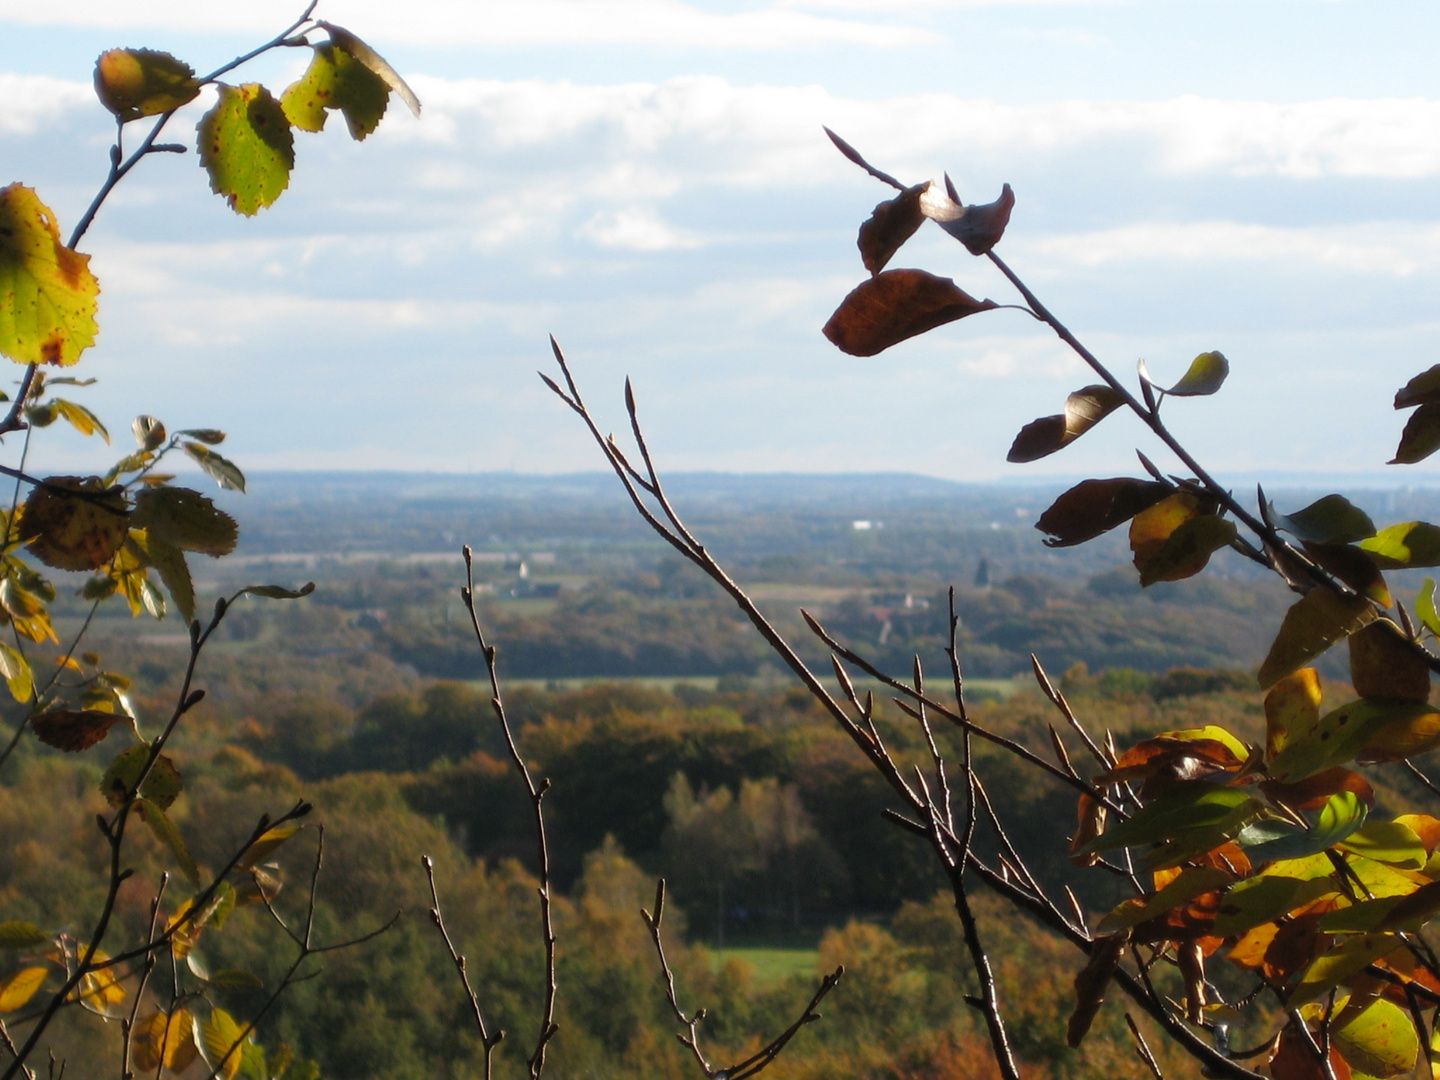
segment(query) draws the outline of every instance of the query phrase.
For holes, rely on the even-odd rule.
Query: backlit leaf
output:
[[[1399,760],[1428,752],[1440,744],[1440,712],[1435,712],[1427,703],[1400,700],[1401,712],[1394,720],[1371,732],[1356,756],[1359,761],[1366,764],[1383,761]]]
[[[1087,386],[1068,396],[1064,414],[1041,418],[1025,426],[1017,436],[1007,456],[1007,460],[1013,463],[1025,463],[1040,459],[1059,450],[1088,431],[1114,410],[1124,404],[1124,396],[1106,384]]]
[[[921,197],[920,203],[922,211],[948,233],[962,243],[972,255],[983,255],[992,249],[1002,238],[1015,204],[1015,196],[1009,184],[1004,184],[999,199],[989,204],[963,206],[934,185],[930,185]]]
[[[281,106],[292,125],[309,132],[323,130],[328,110],[340,110],[344,116],[353,139],[362,140],[378,126],[388,104],[389,88],[382,78],[344,50],[328,44],[314,46],[314,55],[304,75],[281,95]]]
[[[1440,635],[1440,611],[1437,611],[1434,598],[1436,586],[1435,579],[1427,577],[1418,594],[1415,605],[1416,614],[1421,620],[1424,626],[1433,634]]]
[[[873,356],[902,341],[940,326],[998,306],[992,301],[975,299],[957,287],[951,279],[938,277],[921,270],[904,269],[885,271],[862,283],[844,299],[823,329],[825,336],[842,351],[855,356]]]
[[[81,710],[61,709],[35,714],[30,722],[37,736],[42,742],[68,752],[82,751],[104,740],[113,726],[128,719],[122,714],[89,709]]]
[[[132,527],[145,529],[149,535],[181,550],[202,553],[216,558],[233,552],[238,540],[238,526],[231,516],[217,508],[208,497],[187,488],[163,486],[137,492],[131,519]]]
[[[1379,531],[1376,535],[1360,542],[1358,546],[1372,557],[1381,569],[1391,569],[1434,566],[1440,565],[1440,528],[1426,522],[1415,521],[1396,524]]]
[[[82,351],[94,343],[98,329],[95,319],[98,282],[88,268],[89,257],[73,251],[61,242],[56,218],[31,189],[17,183],[0,190],[0,354],[22,364],[74,365]]]
[[[1387,865],[1403,869],[1420,870],[1429,858],[1425,846],[1418,835],[1405,823],[1393,821],[1371,821],[1345,839],[1340,845],[1342,849]]]
[[[1312,589],[1287,611],[1279,631],[1257,676],[1261,689],[1267,689],[1279,680],[1322,654],[1334,644],[1373,621],[1378,616],[1374,606],[1364,597],[1338,595],[1327,588],[1317,587]]]
[[[0,642],[0,676],[3,676],[10,694],[15,701],[28,704],[34,695],[34,681],[32,669],[26,658],[16,649],[4,642]]]
[[[1176,878],[1151,897],[1128,899],[1100,920],[1096,928],[1096,934],[1106,934],[1133,927],[1140,923],[1163,914],[1207,892],[1224,888],[1234,880],[1234,875],[1216,867],[1187,867]]]
[[[1372,1076],[1384,1078],[1408,1072],[1414,1067],[1419,1051],[1419,1038],[1409,1013],[1385,998],[1376,998],[1348,1021],[1343,1020],[1332,1033],[1341,1051],[1352,1068]]]
[[[1423,460],[1440,447],[1440,403],[1428,403],[1420,406],[1410,417],[1405,426],[1395,456],[1389,464],[1411,464]]]
[[[1200,354],[1193,360],[1185,375],[1172,387],[1165,391],[1166,395],[1181,397],[1213,395],[1220,389],[1229,373],[1228,360],[1218,350]]]
[[[141,529],[131,533],[132,539],[141,547],[150,565],[157,570],[171,597],[181,617],[187,625],[195,619],[195,594],[192,578],[183,553],[180,549]]]
[[[280,105],[262,85],[252,83],[237,87],[218,84],[219,97],[214,107],[204,115],[198,129],[200,162],[209,174],[212,191],[225,197],[234,211],[249,216],[272,204],[287,187],[294,162],[293,137],[289,123]]]
[[[1367,539],[1375,535],[1375,526],[1369,516],[1337,493],[1323,497],[1289,516],[1275,514],[1272,506],[1270,517],[1276,527],[1288,531],[1300,539],[1318,543],[1348,543]]]
[[[1172,489],[1161,483],[1128,478],[1085,480],[1060,496],[1041,516],[1035,527],[1046,534],[1045,545],[1053,547],[1073,546],[1089,540],[1124,523],[1169,495]]]
[[[1391,933],[1352,935],[1313,961],[1290,996],[1289,1003],[1291,1007],[1313,1000],[1361,972],[1370,964],[1403,946],[1399,938]]]
[[[137,443],[143,451],[148,451],[152,452],[160,447],[166,440],[167,434],[164,424],[154,416],[142,415],[133,420],[132,427]]]
[[[1427,731],[1440,723],[1440,716],[1423,703],[1411,701],[1363,699],[1347,703],[1321,717],[1312,729],[1291,731],[1289,743],[1271,760],[1269,773],[1277,779],[1293,782],[1361,756],[1383,759],[1391,754],[1386,748],[1409,745],[1415,725],[1425,723]]]
[[[263,989],[264,981],[249,971],[238,969],[224,969],[212,973],[206,981],[214,986],[243,988],[248,989]]]
[[[29,922],[13,921],[0,922],[0,949],[13,950],[30,948],[45,943],[51,939],[37,926]]]
[[[188,436],[208,445],[217,445],[223,443],[227,437],[225,432],[215,429],[185,429],[176,433],[179,435]]]
[[[99,434],[106,443],[110,444],[110,438],[107,430],[98,418],[88,409],[78,404],[61,399],[55,399],[53,403],[62,418],[83,435]]]
[[[1240,882],[1228,891],[1223,899],[1214,924],[1214,933],[1224,936],[1243,934],[1338,889],[1331,877],[1332,865],[1322,853],[1302,858],[1276,861],[1256,876]]]
[[[1318,723],[1321,692],[1317,671],[1312,668],[1303,668],[1278,680],[1265,696],[1264,707],[1267,724],[1266,757],[1271,760],[1295,737],[1313,730]]]
[[[222,489],[231,489],[245,493],[246,485],[244,476],[240,469],[227,459],[200,443],[189,441],[182,443],[182,449],[210,476],[215,479]]]
[[[30,537],[27,550],[47,565],[66,570],[91,570],[103,568],[113,559],[125,541],[128,529],[128,511],[123,496],[117,489],[106,488],[98,477],[54,476],[32,489],[24,508],[22,532]]]
[[[1430,670],[1423,658],[1402,640],[1400,627],[1382,618],[1349,637],[1351,683],[1357,695],[1367,698],[1400,698],[1426,702],[1430,694]]]
[[[49,971],[48,967],[32,965],[0,981],[0,1013],[15,1011],[29,1002],[42,986]]]
[[[1235,540],[1237,533],[1234,523],[1215,514],[1202,514],[1183,523],[1154,550],[1140,568],[1140,584],[1144,587],[1163,581],[1176,581],[1193,576],[1203,570],[1212,554]]]
[[[1129,818],[1114,824],[1084,850],[1088,852],[1109,850],[1121,847],[1136,847],[1170,840],[1187,831],[1233,822],[1237,833],[1249,816],[1260,812],[1262,806],[1243,789],[1198,781],[1185,781],[1176,784],[1138,810]]]
[[[1368,808],[1352,791],[1342,791],[1331,797],[1320,812],[1313,827],[1305,829],[1286,821],[1267,819],[1250,823],[1235,838],[1254,863],[1276,860],[1298,859],[1325,851],[1358,830],[1366,820]]]
[[[114,49],[101,54],[96,63],[94,81],[97,94],[102,104],[123,122],[174,111],[199,96],[200,85],[192,68],[168,53],[142,49]]]
[[[316,22],[329,33],[333,44],[353,57],[378,76],[402,99],[415,117],[419,118],[421,110],[420,102],[411,89],[393,68],[367,44],[342,27],[321,20]]]
[[[1393,606],[1393,599],[1388,586],[1374,558],[1357,546],[1346,544],[1317,544],[1302,540],[1303,550],[1317,565],[1337,578],[1344,584],[1386,608]]]
[[[283,825],[272,827],[253,842],[247,849],[236,865],[239,870],[247,870],[259,863],[302,830],[303,826],[295,823],[288,823]]]
[[[137,800],[136,805],[146,823],[159,840],[170,849],[187,881],[193,886],[199,886],[199,874],[198,869],[178,829],[159,806],[145,798]]]
[[[225,1080],[232,1080],[238,1071],[242,1056],[239,1044],[242,1038],[242,1029],[227,1011],[219,1008],[214,1008],[209,1019],[202,1023],[196,1017],[195,1026],[206,1063]]]
[[[194,1041],[193,1018],[187,1009],[179,1008],[169,1015],[159,1012],[136,1022],[132,1053],[135,1066],[142,1072],[153,1071],[162,1064],[173,1071],[182,1073],[196,1058],[198,1051]]]
[[[151,747],[143,743],[122,751],[111,763],[101,781],[100,790],[112,806],[121,806],[125,793],[134,786],[150,753]],[[180,773],[168,756],[160,754],[140,787],[138,795],[155,803],[162,809],[169,809],[184,788]]]

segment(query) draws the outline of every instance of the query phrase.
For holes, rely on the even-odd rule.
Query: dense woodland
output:
[[[540,947],[533,927],[534,846],[527,810],[478,679],[483,669],[455,598],[461,567],[422,538],[475,539],[486,587],[481,610],[499,643],[510,708],[527,759],[554,785],[547,800],[554,872],[562,892],[558,1076],[680,1076],[683,1066],[639,909],[650,901],[655,875],[666,875],[681,913],[670,921],[683,999],[711,1008],[710,1039],[738,1049],[773,1035],[812,993],[817,974],[843,962],[850,974],[774,1075],[936,1079],[989,1060],[982,1025],[963,999],[970,976],[950,898],[927,850],[881,817],[894,796],[808,696],[770,668],[722,598],[587,497],[417,500],[389,526],[366,513],[366,493],[317,486],[304,503],[230,500],[250,545],[220,573],[316,578],[321,588],[303,603],[237,609],[201,671],[207,695],[174,753],[189,792],[177,819],[202,867],[222,860],[255,809],[313,800],[327,843],[317,924],[322,932],[375,928],[403,910],[396,927],[363,946],[325,958],[323,980],[292,989],[266,1023],[266,1039],[318,1064],[322,1076],[474,1076],[478,1058],[454,975],[429,924],[420,852],[435,857],[450,924],[470,958],[472,979],[503,1028],[530,1022]],[[1140,591],[1113,551],[1047,552],[1013,512],[1024,491],[897,499],[882,508],[884,528],[854,529],[863,500],[819,513],[816,502],[774,493],[742,515],[711,488],[713,521],[746,579],[784,621],[802,604],[900,671],[917,651],[938,665],[945,576],[954,576],[978,720],[1040,750],[1054,712],[1020,675],[1036,651],[1088,722],[1123,742],[1158,731],[1220,723],[1248,737],[1264,737],[1260,697],[1243,665],[1274,631],[1274,585],[1238,571]],[[4,768],[0,830],[0,838],[0,908],[9,918],[81,925],[98,903],[104,847],[90,825],[111,746],[67,756],[28,740]],[[1035,1076],[1143,1076],[1119,1011],[1105,1011],[1080,1056],[1064,1046],[1076,957],[1024,917],[995,908],[991,943],[1019,1052]],[[1074,818],[1074,795],[984,746],[976,767],[998,793],[1008,828],[1049,884],[1070,883],[1089,910],[1104,910],[1124,894],[1108,876],[1074,871],[1054,822]],[[187,650],[174,623],[101,618],[91,643],[116,667],[137,674],[131,693],[143,722],[174,696]],[[195,963],[277,977],[276,928],[249,909],[197,948]],[[78,1076],[112,1050],[117,1032],[80,1014],[58,1031]],[[139,933],[165,853],[147,836],[154,860],[123,889],[119,917]],[[816,972],[759,971],[731,950],[748,944],[813,957]],[[1403,809],[1417,793],[1399,765],[1369,770],[1383,806]],[[924,755],[915,727],[890,708],[884,732],[901,757]],[[311,852],[285,848],[277,873],[302,881]],[[256,986],[221,991],[242,1014],[264,999]],[[302,901],[292,886],[276,901],[283,913]],[[1194,1066],[1165,1058],[1170,1075],[1189,1075]]]

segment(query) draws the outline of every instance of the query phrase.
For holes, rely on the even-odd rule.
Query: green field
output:
[[[750,965],[757,983],[764,985],[778,984],[796,975],[808,978],[817,978],[818,953],[815,949],[754,947],[756,948],[729,948],[712,951],[712,964],[716,971],[730,960],[739,960]]]

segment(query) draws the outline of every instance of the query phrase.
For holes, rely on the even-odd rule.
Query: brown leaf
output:
[[[1017,436],[1007,456],[1007,461],[1014,463],[1025,463],[1037,460],[1055,452],[1074,441],[1097,424],[1106,416],[1124,403],[1124,396],[1106,384],[1087,386],[1068,396],[1064,413],[1038,419],[1025,426]]]
[[[1357,695],[1366,698],[1397,698],[1425,702],[1430,698],[1430,670],[1424,660],[1401,640],[1399,628],[1385,620],[1378,621],[1351,635],[1349,639],[1351,681]]]
[[[1050,547],[1073,546],[1089,540],[1124,523],[1169,495],[1172,489],[1161,483],[1130,478],[1088,479],[1065,492],[1043,513],[1035,526],[1047,535],[1044,541]]]
[[[104,740],[113,726],[128,719],[122,714],[87,709],[83,710],[56,710],[32,716],[31,725],[42,742],[68,752],[82,751]]]
[[[1100,857],[1098,853],[1090,853],[1078,857],[1076,853],[1100,836],[1104,830],[1107,814],[1106,807],[1087,794],[1081,794],[1077,809],[1078,825],[1070,844],[1069,857],[1078,866],[1087,867],[1095,865]]]
[[[1104,1001],[1104,995],[1119,963],[1131,933],[1126,930],[1093,941],[1088,963],[1075,977],[1076,1007],[1070,1018],[1067,1031],[1067,1043],[1072,1048],[1079,1047]]]
[[[1260,790],[1271,800],[1297,810],[1319,810],[1334,794],[1348,790],[1368,806],[1374,807],[1375,794],[1372,786],[1362,775],[1337,765],[1294,783],[1269,780],[1259,783]]]
[[[1397,410],[1425,404],[1440,403],[1440,363],[1411,379],[1401,390],[1397,391],[1394,401],[1394,406]]]
[[[1375,560],[1361,548],[1348,544],[1317,544],[1309,542],[1301,542],[1306,554],[1319,566],[1356,591],[1362,593],[1384,607],[1392,607],[1393,601],[1388,586]]]
[[[990,204],[964,206],[932,185],[922,196],[920,206],[925,215],[935,221],[948,233],[962,242],[972,255],[978,256],[987,253],[1000,241],[1008,224],[1015,202],[1014,193],[1008,183],[1003,185],[1001,196]]]
[[[106,566],[124,543],[127,533],[127,509],[119,489],[105,487],[98,477],[55,476],[35,487],[26,502],[22,522],[23,530],[30,538],[26,549],[47,565],[65,570],[94,570]]]
[[[1215,548],[1208,546],[1217,536],[1194,536],[1180,531],[1200,518],[1214,515],[1216,504],[1214,499],[1189,491],[1176,492],[1137,515],[1130,525],[1129,538],[1134,564],[1140,573],[1143,586],[1159,581],[1181,580],[1203,570]]]
[[[1335,1044],[1331,1046],[1329,1055],[1331,1070],[1327,1073],[1306,1039],[1294,1030],[1293,1023],[1281,1033],[1274,1051],[1268,1061],[1270,1075],[1277,1080],[1352,1080],[1352,1071]]]
[[[876,206],[870,218],[859,228],[858,245],[865,267],[874,275],[880,273],[896,252],[923,224],[925,217],[920,208],[920,195],[928,185],[917,185]]]
[[[1405,426],[1395,456],[1389,464],[1412,464],[1423,460],[1440,447],[1440,403],[1422,404],[1410,417]]]
[[[1198,942],[1188,941],[1176,945],[1176,959],[1186,985],[1186,1007],[1187,1019],[1193,1024],[1201,1024],[1203,1017],[1203,1010],[1206,1003],[1204,957]],[[1218,897],[1218,893],[1212,895]]]
[[[853,356],[873,356],[902,341],[942,325],[997,306],[993,301],[975,299],[957,287],[951,279],[941,278],[921,270],[905,269],[886,271],[861,284],[846,297],[823,329],[825,336],[841,350]]]

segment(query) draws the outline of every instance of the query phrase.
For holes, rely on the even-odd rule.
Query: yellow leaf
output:
[[[19,972],[0,982],[0,1013],[13,1011],[22,1007],[32,998],[42,985],[49,971],[47,967],[35,966],[23,969]]]
[[[1257,676],[1260,686],[1266,689],[1322,654],[1331,646],[1374,620],[1378,616],[1373,604],[1364,597],[1352,596],[1342,597],[1324,587],[1314,587],[1290,608]]]
[[[21,364],[46,363],[67,366],[76,363],[82,351],[94,343],[98,329],[95,316],[99,283],[88,268],[89,256],[79,254],[62,244],[55,216],[41,201],[33,190],[17,183],[0,190],[0,353]]]
[[[1272,760],[1298,734],[1310,731],[1318,724],[1321,690],[1317,671],[1313,668],[1303,668],[1277,681],[1267,694],[1264,703],[1267,724],[1266,757]]]

